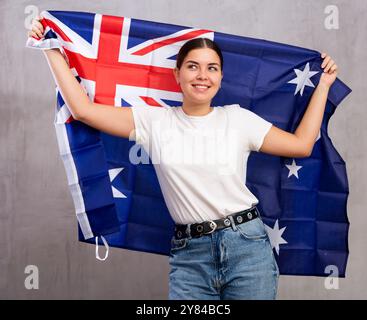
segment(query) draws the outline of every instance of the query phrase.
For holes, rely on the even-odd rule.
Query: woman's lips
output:
[[[194,84],[192,85],[194,89],[200,92],[204,92],[208,90],[211,87],[207,85],[198,84]]]

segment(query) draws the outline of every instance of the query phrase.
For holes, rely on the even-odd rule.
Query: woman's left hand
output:
[[[320,79],[320,83],[330,88],[336,79],[338,72],[338,67],[335,63],[335,62],[330,56],[325,53],[322,53],[321,58],[322,56],[323,60],[321,67],[321,68],[325,69],[322,71],[324,71]]]

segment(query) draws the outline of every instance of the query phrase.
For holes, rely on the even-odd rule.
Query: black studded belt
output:
[[[259,212],[256,206],[252,207],[252,208],[232,214],[220,219],[201,222],[202,223],[184,224],[176,224],[174,234],[176,239],[180,239],[185,238],[190,236],[194,238],[200,237],[204,235],[207,235],[215,231],[231,226],[232,218],[235,225],[241,224],[252,220],[260,216]]]

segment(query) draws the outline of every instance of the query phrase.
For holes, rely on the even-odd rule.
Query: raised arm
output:
[[[319,83],[314,92],[304,115],[299,125],[294,133],[290,133],[279,128],[273,125],[265,137],[259,152],[286,157],[308,157],[312,153],[313,147],[320,129],[324,113],[330,87],[335,80],[337,75],[337,66],[330,56],[323,53],[322,56],[324,59],[322,65],[324,71],[320,79]]]
[[[134,138],[133,134],[135,129],[133,116],[131,108],[123,108],[91,102],[80,84],[72,73],[65,59],[59,49],[43,50],[55,80],[62,94],[63,98],[70,109],[74,119],[81,121],[99,130],[109,134],[128,138],[132,133],[131,137]],[[29,32],[29,36],[35,36],[42,37],[44,29],[41,23],[35,19],[32,23],[32,31]]]

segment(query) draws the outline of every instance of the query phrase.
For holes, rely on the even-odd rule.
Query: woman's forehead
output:
[[[185,61],[189,60],[193,60],[198,62],[215,63],[220,63],[220,59],[218,55],[213,49],[209,48],[198,48],[190,51],[185,58]]]

